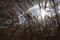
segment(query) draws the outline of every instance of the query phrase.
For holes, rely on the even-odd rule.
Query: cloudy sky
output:
[[[46,8],[46,11],[45,11],[43,6],[40,6],[43,8],[39,8],[39,0],[32,0],[34,1],[30,0],[33,5],[31,8],[29,7],[25,0],[23,0],[22,3],[25,7],[26,9],[27,5],[29,9],[27,11],[31,13],[32,13],[33,16],[37,16],[38,14],[38,18],[40,21],[40,15],[39,17],[40,13],[43,18],[45,18],[43,17],[47,14],[49,16],[51,16],[51,12],[53,16],[55,15],[54,10],[55,9],[49,8],[50,7],[49,2],[48,1],[47,6],[49,6],[49,7]],[[18,11],[20,9],[21,10],[18,6],[17,4],[17,10],[16,8],[19,19],[19,22],[23,23],[25,20],[24,15],[20,16],[21,14],[20,13],[22,12]],[[60,0],[56,0],[56,1],[58,4],[58,9],[57,9],[60,14]],[[44,3],[43,2],[43,4],[44,4]]]

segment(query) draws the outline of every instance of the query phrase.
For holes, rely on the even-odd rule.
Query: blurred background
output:
[[[0,40],[60,40],[60,0],[0,0]]]

